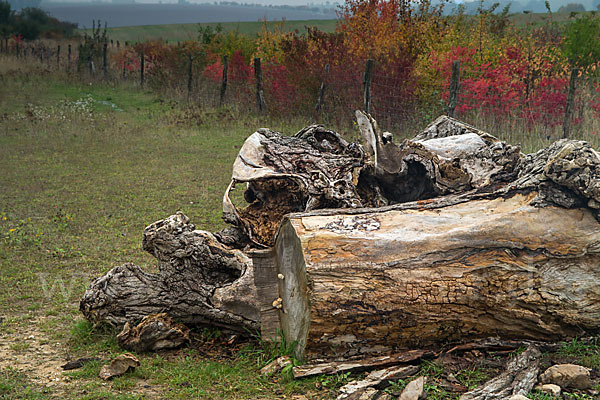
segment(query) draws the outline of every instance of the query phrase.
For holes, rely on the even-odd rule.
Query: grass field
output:
[[[107,32],[110,39],[122,41],[135,42],[154,39],[161,39],[171,41],[179,41],[197,38],[199,27],[204,26],[209,26],[216,27],[219,23],[205,23],[203,24],[176,24],[135,26],[125,27],[107,28]],[[301,32],[305,31],[305,27],[316,27],[325,32],[333,32],[336,26],[337,20],[306,20],[302,21],[283,21],[285,31],[292,31],[297,30]],[[224,30],[238,31],[241,33],[249,35],[255,35],[260,31],[265,23],[269,28],[277,24],[281,24],[281,21],[260,22],[232,22],[220,23]],[[81,29],[80,32],[90,32],[90,30]]]
[[[174,24],[116,27],[107,29],[109,38],[123,42],[137,42],[148,40],[161,39],[169,41],[179,41],[196,38],[200,26],[209,26],[216,27],[219,23],[204,23],[200,24]],[[307,26],[317,28],[325,32],[332,32],[336,29],[337,19],[323,20],[284,21],[284,27],[286,31],[294,31],[305,32]],[[514,13],[509,18],[518,26],[524,26],[529,25],[533,27],[545,24],[549,17],[547,13]],[[231,30],[250,35],[256,35],[262,28],[264,22],[258,21],[256,22],[230,22],[220,23],[224,30]],[[562,24],[570,18],[570,13],[552,13],[552,21]],[[280,21],[270,21],[265,23],[271,27],[282,22]],[[80,32],[90,32],[90,29],[80,29]]]
[[[124,262],[133,262],[151,271],[155,260],[140,249],[141,233],[147,224],[182,210],[200,229],[213,230],[221,228],[221,197],[230,179],[231,165],[244,139],[258,127],[267,126],[285,133],[294,133],[306,123],[298,120],[271,120],[239,114],[227,109],[203,110],[128,86],[66,80],[66,76],[23,65],[6,57],[0,59],[0,304],[0,399],[282,399],[333,399],[337,388],[350,378],[347,374],[294,381],[286,373],[270,378],[259,377],[258,370],[277,355],[290,351],[255,341],[228,346],[214,328],[197,331],[194,347],[157,354],[138,354],[142,365],[133,373],[106,383],[97,377],[101,365],[123,351],[116,345],[115,331],[89,325],[78,312],[78,301],[91,279]],[[564,345],[562,356],[599,370],[600,366],[600,344],[574,342]],[[445,370],[433,362],[425,362],[422,371],[432,377],[427,387],[430,399],[456,399],[437,384]],[[467,387],[475,387],[489,377],[487,372],[475,364],[470,364],[455,376]],[[78,371],[63,373],[58,367],[67,360],[81,357],[98,358]]]

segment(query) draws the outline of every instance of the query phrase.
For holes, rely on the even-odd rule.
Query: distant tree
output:
[[[13,33],[21,35],[25,40],[33,40],[37,39],[41,36],[50,38],[69,37],[73,35],[74,31],[77,27],[77,24],[62,22],[57,19],[50,16],[44,11],[38,8],[25,8],[13,16]]]
[[[565,5],[564,5],[559,8],[558,12],[561,13],[585,12],[586,10],[584,5],[579,3],[569,3]]]
[[[582,69],[584,72],[597,62],[600,61],[600,18],[594,15],[587,14],[575,19],[567,25],[563,42],[561,48],[563,53],[571,66]]]
[[[41,0],[8,0],[8,1],[11,5],[13,9],[13,10],[18,11],[25,8],[38,8],[41,4]]]
[[[36,8],[23,8],[17,17],[17,21],[15,25],[15,29],[16,33],[22,35],[23,39],[28,40],[34,40],[39,38],[42,31],[48,24],[50,17],[43,10]]]
[[[10,3],[4,1],[0,1],[0,38],[6,38],[12,34],[13,32],[14,16],[14,12],[12,11]]]
[[[571,74],[566,105],[565,120],[563,127],[563,137],[568,137],[569,133],[570,118],[573,106],[577,81],[581,72],[582,76],[590,72],[592,68],[600,59],[600,19],[593,14],[587,14],[575,19],[567,25],[565,33],[564,39],[561,45],[561,50],[571,66]]]

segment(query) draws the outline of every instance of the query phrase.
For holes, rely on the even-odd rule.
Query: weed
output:
[[[559,350],[559,354],[566,356],[575,357],[579,359],[579,363],[584,366],[590,368],[600,369],[600,337],[594,337],[592,341],[588,342],[583,342],[582,340],[575,338],[571,341],[564,344]]]
[[[15,351],[16,352],[23,352],[29,349],[30,347],[30,343],[26,342],[18,342],[10,345],[11,350]]]
[[[318,380],[323,388],[331,390],[336,390],[349,382],[350,378],[350,372],[343,373],[339,373],[331,375],[324,375],[319,377]]]
[[[408,383],[408,381],[401,379],[396,380],[398,381],[388,381],[389,386],[383,390],[385,391],[385,392],[391,395],[397,395],[402,392]]]
[[[423,360],[421,363],[421,374],[436,378],[441,378],[444,372],[444,367],[441,365],[432,361],[427,360]]]

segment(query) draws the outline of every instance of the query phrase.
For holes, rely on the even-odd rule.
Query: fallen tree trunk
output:
[[[275,337],[281,329],[289,342],[297,341],[297,355],[306,359],[359,356],[487,336],[539,340],[560,339],[600,329],[600,288],[595,284],[600,276],[600,227],[596,218],[600,203],[600,156],[585,142],[562,140],[535,154],[523,155],[519,149],[465,124],[442,116],[415,138],[396,145],[390,133],[380,133],[370,116],[356,113],[367,148],[345,141],[336,133],[314,125],[289,138],[268,130],[259,130],[247,140],[234,164],[233,180],[224,197],[224,218],[235,226],[216,235],[196,230],[182,213],[150,225],[144,232],[144,248],[159,260],[160,274],[148,274],[129,264],[114,269],[92,283],[81,301],[81,309],[87,319],[120,325],[160,311],[189,325],[213,325],[240,331],[261,328],[264,338]],[[230,196],[234,186],[244,183],[246,207],[235,205]]]
[[[279,318],[285,338],[298,343],[298,356],[309,359],[325,355],[345,357],[435,344],[444,341],[491,336],[548,340],[569,337],[600,328],[600,289],[597,284],[600,277],[600,231],[598,223],[590,211],[585,209],[564,209],[553,206],[537,208],[532,205],[539,192],[515,193],[510,197],[451,202],[449,198],[404,204],[396,209],[363,211],[359,213],[326,212],[288,216],[279,231],[273,254],[278,270],[284,277],[279,284],[279,297],[283,300]]]

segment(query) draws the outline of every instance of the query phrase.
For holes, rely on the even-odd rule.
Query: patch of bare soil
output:
[[[13,324],[7,329],[0,324],[0,371],[12,370],[17,372],[26,379],[28,386],[40,392],[44,393],[47,398],[55,399],[76,398],[86,394],[86,390],[79,387],[82,383],[87,383],[83,380],[74,380],[60,367],[72,358],[66,345],[51,339],[47,333],[40,329],[40,325],[45,322],[43,318],[28,321],[26,325],[22,324]],[[145,380],[140,379],[134,388],[128,390],[129,393],[141,394],[147,399],[162,399],[162,388]],[[105,390],[110,391],[110,383],[103,382],[97,377],[97,382]]]
[[[55,341],[51,341],[47,334],[39,329],[40,320],[31,320],[25,326],[13,325],[8,329],[0,329],[0,371],[11,369],[17,371],[27,377],[32,386],[51,395],[56,396],[69,392],[70,383],[71,379],[62,372],[61,365],[65,363],[67,352],[63,344]]]

